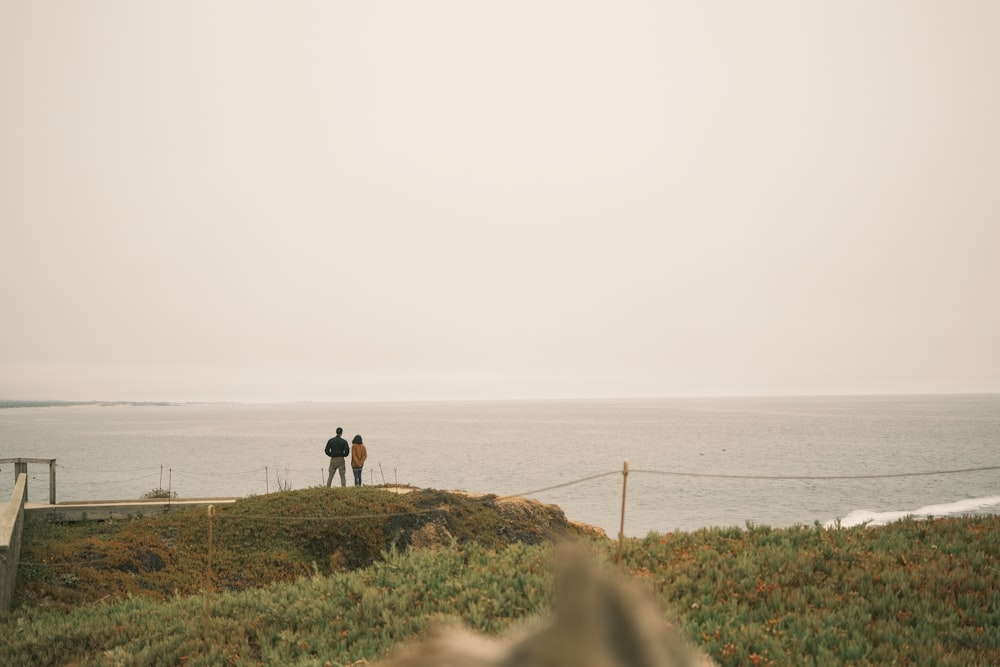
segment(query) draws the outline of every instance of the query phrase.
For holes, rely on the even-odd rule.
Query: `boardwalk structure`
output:
[[[10,611],[20,550],[24,519],[24,506],[27,495],[27,474],[22,472],[17,475],[10,502],[0,505],[0,614],[6,614]]]
[[[0,460],[0,464],[13,464],[15,483],[21,473],[27,475],[29,463],[36,464],[47,464],[49,467],[49,504],[56,504],[56,459],[34,458],[5,458]],[[27,497],[27,486],[25,486],[25,497]]]
[[[170,498],[73,502],[56,503],[56,488],[55,459],[13,458],[0,460],[0,464],[14,464],[15,483],[9,502],[0,501],[0,614],[10,613],[24,524],[25,520],[45,520],[62,522],[125,519],[185,510],[196,507],[234,503],[237,497],[184,499]],[[27,467],[28,463],[49,464],[49,503],[28,503],[28,480]]]
[[[99,521],[127,519],[155,515],[201,507],[230,504],[236,501],[235,497],[222,498],[160,499],[84,501],[50,504],[25,503],[25,513],[28,520],[46,520],[60,522]]]

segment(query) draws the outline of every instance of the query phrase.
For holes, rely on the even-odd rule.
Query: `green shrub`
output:
[[[721,665],[770,664],[924,664],[947,665],[1000,664],[1000,516],[926,521],[908,520],[876,529],[860,527],[830,530],[800,527],[782,530],[751,527],[743,533],[714,530],[651,536],[630,543],[624,558],[681,619],[691,638],[701,644]]]
[[[143,499],[166,499],[177,498],[178,496],[177,492],[161,488],[157,488],[145,493],[140,497]]]
[[[71,664],[83,667],[113,664],[123,667],[153,665],[300,665],[347,664],[361,660],[373,661],[439,619],[451,617],[481,632],[498,633],[546,609],[550,579],[548,550],[543,546],[514,545],[498,552],[472,544],[404,555],[387,552],[384,560],[363,570],[302,578],[290,584],[278,584],[243,592],[179,597],[162,603],[130,597],[116,603],[85,606],[67,613],[42,609],[24,610],[0,624],[6,642],[0,645],[0,665],[40,667]]]
[[[325,574],[365,567],[379,560],[387,550],[408,551],[419,531],[431,524],[441,529],[432,533],[437,545],[476,543],[489,548],[500,548],[513,541],[535,543],[578,534],[557,508],[534,503],[535,513],[520,516],[502,515],[495,496],[475,497],[425,489],[401,494],[374,487],[331,489],[323,487],[250,497],[229,505],[218,505],[212,525],[212,570],[208,571],[209,518],[206,510],[177,508],[160,515],[124,521],[65,524],[30,521],[26,524],[14,603],[24,606],[47,604],[70,606],[125,596],[167,599],[173,595],[199,593],[206,587],[210,573],[215,588],[236,591],[262,587],[274,582],[289,582],[316,572]]]
[[[492,498],[472,499],[434,491],[401,496],[365,487],[347,492],[320,489],[258,496],[219,510],[213,525],[213,591],[206,633],[207,515],[203,510],[175,512],[153,518],[104,524],[64,525],[27,521],[14,614],[0,622],[0,665],[317,665],[372,661],[437,618],[455,618],[482,632],[497,634],[548,608],[550,552],[545,544],[526,544],[558,525],[558,516],[520,524]],[[662,603],[690,638],[721,665],[1000,665],[1000,516],[907,520],[879,528],[765,527],[710,529],[624,540],[622,567]],[[453,539],[433,550],[406,550],[414,531],[427,524],[441,527]],[[618,542],[603,540],[590,543],[601,560],[612,561]],[[503,545],[515,534],[523,541]]]

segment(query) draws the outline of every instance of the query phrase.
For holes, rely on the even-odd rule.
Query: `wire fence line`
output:
[[[516,494],[500,496],[506,498],[520,497],[534,495],[557,489],[571,486],[596,479],[610,476],[623,474],[621,470],[608,471],[610,472],[599,473],[571,481]]]
[[[791,481],[824,481],[869,480],[963,474],[1000,470],[1000,465],[955,469],[874,474],[836,475],[777,475],[710,473],[670,470],[642,469],[628,469],[627,473],[636,474],[675,477],[738,480]],[[232,478],[265,473],[269,480],[272,467],[267,466],[233,473],[214,473],[192,472],[160,467],[115,471],[133,473],[151,470],[148,474],[123,479],[81,480],[62,481],[75,486],[104,486],[130,483],[153,478],[166,472],[171,475],[188,476],[205,480],[216,478]],[[500,496],[504,498],[532,496],[606,477],[624,474],[622,469],[593,474],[565,482],[513,494],[504,494]],[[306,468],[296,469],[273,467],[276,476],[293,472],[315,473],[318,469],[323,479],[328,471],[324,468]],[[61,469],[83,472],[108,472],[65,466],[57,464]],[[32,474],[29,478],[36,481],[46,481],[47,477]],[[275,485],[276,490],[280,489],[280,485]]]
[[[858,475],[746,475],[715,473],[702,473],[633,469],[628,472],[662,475],[690,477],[728,479],[769,480],[777,481],[784,480],[814,481],[833,480],[859,480],[944,475],[1000,470],[1000,466],[987,466],[982,467],[948,470]]]
[[[1000,465],[958,469],[853,475],[744,475],[720,473],[704,473],[684,471],[641,469],[630,468],[628,472],[675,476],[733,479],[796,480],[829,480],[870,479],[957,474],[1000,470]],[[264,466],[233,473],[209,473],[186,471],[163,466],[161,470],[181,474],[203,477],[234,477],[259,473],[265,470],[273,470],[281,472],[304,472],[327,471],[327,467],[291,468],[279,466]],[[599,473],[561,484],[545,487],[536,492],[558,488],[602,477],[622,473],[621,468],[607,472]],[[71,467],[56,463],[57,468],[82,472],[107,472],[106,469],[95,470],[87,468]],[[159,471],[162,467],[148,467],[115,471],[130,473],[152,470]]]
[[[158,490],[164,485],[164,476],[167,476],[167,487],[171,486],[171,478],[175,476],[181,480],[186,478],[198,480],[203,482],[215,479],[235,479],[265,474],[265,491],[270,492],[269,484],[274,477],[274,489],[281,489],[291,473],[318,473],[324,481],[327,473],[327,468],[293,468],[278,466],[265,466],[237,472],[199,472],[177,469],[163,465],[138,468],[110,470],[106,468],[97,469],[56,463],[55,466],[60,473],[60,486],[72,488],[89,487],[99,487],[106,488],[146,480],[160,479]],[[49,475],[29,471],[28,481],[49,483]],[[0,495],[13,485],[8,485],[6,477],[0,477]],[[131,473],[145,473],[138,476],[123,478],[117,476]],[[88,479],[81,479],[74,473],[87,473]]]
[[[483,502],[488,503],[498,499],[524,498],[541,494],[554,490],[574,486],[598,479],[625,474],[644,474],[648,475],[703,478],[778,481],[818,481],[863,480],[962,474],[981,472],[1000,471],[1000,465],[959,469],[859,475],[760,475],[711,473],[642,469],[613,470],[586,476],[566,482],[512,494],[478,494],[474,496],[468,496],[470,503]],[[319,520],[340,521],[357,519],[361,520],[381,517],[388,518],[407,515],[431,513],[441,510],[431,508],[400,513],[344,515],[334,517],[330,516],[297,516],[226,514],[217,515],[221,518],[252,518],[262,520]],[[118,480],[123,483],[149,478],[150,474],[142,477]],[[412,488],[405,485],[385,484],[385,488]],[[263,469],[258,469],[250,472],[259,473]],[[101,481],[88,484],[106,484]]]
[[[96,469],[77,466],[73,466],[72,470],[76,472],[106,473],[108,468],[102,468]],[[151,470],[158,470],[158,467],[148,467],[128,469],[117,469],[116,472],[123,473],[130,473],[143,472]],[[58,462],[54,465],[58,468],[67,470],[71,469],[67,466]]]
[[[859,475],[748,475],[717,473],[703,473],[642,469],[627,469],[628,474],[645,474],[667,476],[725,479],[761,480],[778,481],[813,481],[836,480],[859,480],[927,476],[958,474],[1000,470],[1000,466],[985,466],[981,467],[949,470],[908,472],[902,473],[873,474]],[[560,488],[571,486],[602,477],[624,474],[622,470],[617,470],[593,475],[571,481],[504,497],[525,496],[533,495]]]
[[[625,468],[590,475],[558,484],[510,495],[483,494],[467,497],[470,504],[489,504],[508,499],[523,498],[616,475],[641,474],[665,476],[777,481],[828,480],[862,480],[962,474],[995,471],[1000,470],[1000,465],[948,470],[922,471],[868,475],[739,475],[720,473],[702,473],[641,469],[629,469],[626,464]],[[245,514],[222,512],[210,512],[211,520],[232,523],[245,521],[264,522],[307,522],[340,523],[356,521],[385,520],[398,517],[442,513],[444,508],[425,508],[398,512],[378,512],[343,515],[309,515]],[[57,568],[67,567],[71,564],[22,561],[23,565],[38,568]],[[85,561],[83,565],[94,565],[106,562],[107,558],[99,557]],[[250,472],[260,473],[259,469]]]
[[[157,465],[126,469],[115,469],[115,473],[138,473],[147,472],[151,474],[171,471],[175,473],[213,477],[235,477],[252,474],[258,474],[266,468],[283,472],[312,472],[318,468],[327,469],[323,466],[304,468],[294,468],[278,465],[257,467],[249,470],[229,473],[225,472],[207,473],[182,470],[166,465]],[[108,473],[108,468],[95,469],[87,467],[75,466],[69,466],[57,462],[54,467],[66,471],[96,473]]]
[[[97,486],[106,487],[110,484],[124,484],[142,480],[155,478],[158,473],[149,473],[145,475],[124,479],[82,480],[73,479],[69,481],[63,480],[59,483],[74,486]],[[48,482],[49,477],[36,474],[32,474],[27,478],[31,481]]]
[[[498,494],[503,498],[533,496],[611,476],[626,474],[709,479],[778,481],[833,481],[893,479],[942,475],[957,475],[983,472],[1000,471],[1000,465],[942,470],[928,470],[890,473],[847,475],[770,475],[715,473],[639,468],[601,472],[560,483],[511,494]],[[267,474],[266,492],[271,493],[270,477],[272,468],[268,466],[232,473],[209,473],[184,471],[160,466],[145,468],[135,468],[118,472],[132,472],[151,471],[146,474],[122,479],[107,478],[99,480],[62,479],[62,483],[74,487],[105,487],[136,482],[156,478],[159,474],[162,483],[163,473],[168,472],[168,481],[173,474],[205,480],[216,478],[231,478],[263,473]],[[275,491],[286,490],[288,472],[313,472],[320,470],[321,483],[326,475],[326,468],[282,468],[274,467],[276,482],[273,487]],[[97,472],[89,469],[58,465],[66,471]],[[30,475],[29,480],[46,481],[41,475]],[[281,481],[281,471],[285,476],[285,485]],[[384,486],[399,486],[390,484]]]
[[[866,480],[959,474],[1000,470],[1000,465],[962,469],[866,475],[753,475],[654,470],[644,469],[630,469],[629,473],[692,478],[783,481],[815,481]],[[623,474],[620,469],[588,476],[562,483],[513,494],[504,494],[498,497],[507,498],[531,496],[562,488],[573,486],[596,479]],[[73,480],[72,484],[76,486],[105,486],[109,483],[128,483],[156,477],[156,472],[139,477],[89,482]],[[182,473],[174,471],[181,475],[189,475],[211,479],[214,475],[203,473]],[[242,476],[250,473],[259,474],[262,470],[258,469],[237,474]],[[32,476],[33,481],[46,481],[46,477]]]

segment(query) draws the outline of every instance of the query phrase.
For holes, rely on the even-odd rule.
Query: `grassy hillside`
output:
[[[219,514],[213,524],[213,581],[219,590],[206,596],[208,530],[205,512],[88,526],[27,525],[18,610],[0,625],[0,665],[344,665],[363,660],[373,661],[441,616],[458,618],[478,631],[496,634],[547,610],[551,578],[549,539],[579,532],[552,506],[499,502],[436,492],[400,497],[374,488],[355,495],[319,489],[249,499]],[[1000,665],[1000,516],[902,522],[877,529],[766,528],[706,530],[625,540],[623,567],[677,620],[690,639],[722,665]],[[598,559],[613,561],[616,542],[597,538],[588,542]]]
[[[329,574],[371,565],[387,551],[475,542],[492,550],[514,542],[532,544],[599,532],[568,521],[560,508],[518,498],[476,497],[443,491],[403,489],[405,494],[374,487],[343,489],[314,488],[251,497],[217,507],[212,524],[212,583],[219,590],[244,590],[315,574]],[[208,578],[209,521],[206,509],[189,509],[137,520],[62,524],[29,520],[25,530],[14,605],[69,607],[128,596],[161,599],[203,591]]]

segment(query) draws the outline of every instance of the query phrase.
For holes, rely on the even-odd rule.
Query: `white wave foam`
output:
[[[1000,496],[990,496],[980,498],[966,499],[949,503],[924,506],[915,510],[878,512],[862,509],[852,511],[838,521],[841,527],[849,527],[867,523],[871,526],[881,526],[911,516],[915,518],[941,517],[968,514],[983,509],[1000,505]],[[824,527],[831,528],[839,524],[837,519],[825,522]]]

